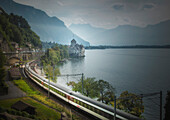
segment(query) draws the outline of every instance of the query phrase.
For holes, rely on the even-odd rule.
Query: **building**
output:
[[[77,44],[75,39],[74,38],[71,42],[71,45],[69,47],[69,53],[70,57],[84,57],[85,55],[85,49],[83,45],[81,45]]]
[[[36,113],[35,108],[36,110],[36,108],[22,101],[19,101],[17,102],[11,106],[11,108],[19,111],[24,111],[32,115],[35,115]]]
[[[21,78],[21,74],[18,67],[13,67],[11,68],[10,68],[9,72],[9,76],[11,80],[17,80]],[[13,61],[15,62],[11,63],[10,65],[10,60],[9,62],[10,66],[11,64],[14,65],[16,65],[14,64],[19,63],[19,59],[16,63],[15,58]],[[17,59],[16,58],[16,60],[17,60]]]

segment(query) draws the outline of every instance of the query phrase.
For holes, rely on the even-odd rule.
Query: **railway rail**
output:
[[[47,90],[50,88],[50,93],[66,102],[71,105],[82,111],[86,112],[91,115],[99,119],[104,120],[109,120],[114,119],[114,108],[112,107],[97,101],[89,98],[80,94],[74,92],[64,87],[59,85],[52,82],[50,82],[49,84],[48,79],[44,78],[36,73],[30,66],[30,65],[35,62],[34,61],[28,62],[25,66],[25,71],[26,75],[38,85],[44,89]],[[118,109],[116,109],[116,119],[119,120],[141,120],[141,119],[131,114],[125,112]]]

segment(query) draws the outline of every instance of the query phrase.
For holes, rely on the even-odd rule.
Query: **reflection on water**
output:
[[[79,74],[83,73],[83,69],[85,66],[84,62],[85,58],[83,57],[79,58],[72,58],[62,63],[58,64],[58,66],[62,75],[71,74]],[[77,76],[62,77],[58,77],[58,84],[62,85],[70,89],[72,88],[66,85],[69,81],[76,81],[80,80],[81,76],[82,75],[79,75]],[[68,66],[65,66],[66,65]]]
[[[161,89],[163,92],[163,103],[165,103],[165,96],[166,92],[169,88],[170,84],[170,49],[109,49],[107,50],[86,50],[86,57],[79,59],[72,59],[59,66],[61,74],[75,74],[84,73],[86,77],[96,77],[97,80],[102,79],[107,81],[115,87],[117,92],[117,97],[122,92],[126,90],[137,94],[146,93],[159,92]],[[151,116],[156,113],[159,116],[159,106],[157,106],[153,103],[155,102],[159,104],[159,96],[154,96],[157,98],[150,100],[145,100],[144,98],[145,104],[145,115],[147,119],[152,120],[156,120]],[[81,76],[76,77],[62,78],[58,79],[58,83],[65,85],[65,82],[74,80],[77,81]]]

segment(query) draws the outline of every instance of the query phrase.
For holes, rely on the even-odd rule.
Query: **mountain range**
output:
[[[98,28],[90,25],[91,24],[72,24],[68,29],[65,25],[64,22],[59,19],[56,17],[50,17],[44,12],[33,7],[25,5],[19,4],[11,0],[0,0],[0,7],[1,7],[8,13],[13,13],[24,17],[28,22],[31,26],[32,30],[37,33],[42,41],[47,41],[56,42],[60,44],[70,44],[70,42],[73,38],[73,34],[75,33],[74,38],[80,44],[84,44],[82,45],[89,46],[91,42],[92,45],[115,45],[113,46],[120,45],[165,45],[170,44],[170,20],[163,21],[157,24],[149,25],[145,27],[140,27],[129,25],[121,25],[115,28],[111,29]]]
[[[94,27],[89,24],[71,24],[69,27],[69,29],[75,33],[79,36],[81,36],[84,40],[88,40],[91,44],[95,44],[97,41],[95,39],[91,39],[91,37],[96,35],[97,34],[98,34],[103,32],[107,29]]]
[[[73,38],[73,34],[75,34],[65,26],[64,22],[59,19],[56,17],[49,17],[45,12],[30,6],[20,4],[15,2],[11,0],[0,0],[0,7],[2,7],[8,14],[13,13],[17,15],[22,16],[27,20],[30,25],[32,30],[39,35],[41,40],[44,41],[52,42],[56,42],[60,44],[70,44],[70,42]],[[88,46],[90,45],[89,42],[83,40],[83,39],[76,35],[74,35],[74,39],[80,44],[83,44],[84,46]]]
[[[151,25],[149,25],[145,27],[140,27],[129,25],[121,25],[115,28],[111,29],[109,29],[97,28],[87,24],[73,24],[69,27],[73,32],[91,43],[91,45],[112,45],[116,46],[129,45],[166,45],[170,44],[170,20],[166,20],[157,24]]]

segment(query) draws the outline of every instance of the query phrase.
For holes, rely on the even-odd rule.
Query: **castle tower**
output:
[[[71,42],[71,45],[73,48],[76,44],[76,40],[74,38]]]

